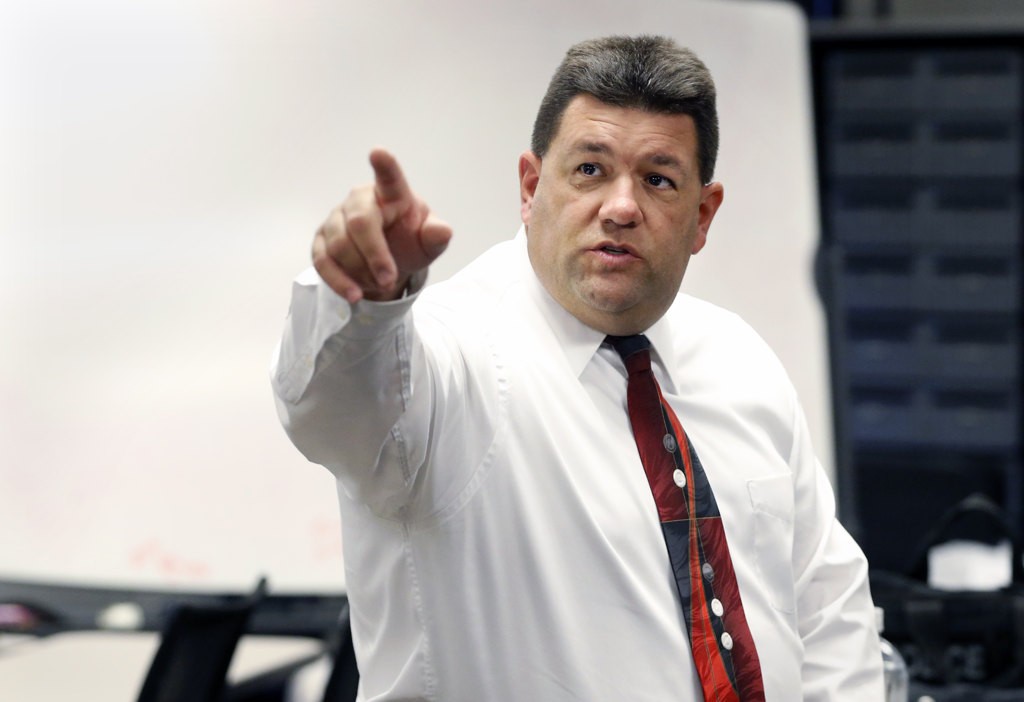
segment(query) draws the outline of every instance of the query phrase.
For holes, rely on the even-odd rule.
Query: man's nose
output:
[[[643,214],[638,202],[635,190],[637,186],[634,180],[628,177],[620,177],[611,183],[599,213],[599,217],[604,224],[630,228],[638,225],[642,222]]]

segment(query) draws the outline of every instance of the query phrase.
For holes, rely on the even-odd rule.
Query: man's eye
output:
[[[650,174],[646,179],[649,184],[656,188],[665,189],[674,188],[675,186],[674,182],[670,179],[659,174]]]
[[[577,170],[584,175],[589,176],[593,176],[597,175],[601,172],[599,168],[596,164],[590,163],[584,163],[579,166]]]

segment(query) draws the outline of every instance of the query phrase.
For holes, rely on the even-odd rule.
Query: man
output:
[[[724,191],[712,178],[718,143],[714,85],[703,63],[668,39],[611,37],[572,47],[549,86],[535,123],[532,146],[519,162],[523,233],[494,248],[449,281],[422,290],[427,268],[445,249],[452,232],[411,192],[394,157],[381,149],[370,154],[376,182],[352,191],[314,235],[313,269],[299,276],[273,375],[280,417],[298,449],[336,475],[346,541],[345,563],[363,700],[381,700],[881,700],[881,662],[863,555],[834,517],[834,495],[812,453],[802,412],[781,366],[757,335],[734,316],[678,292],[689,257],[701,251]],[[641,409],[653,402],[656,428],[651,451]]]

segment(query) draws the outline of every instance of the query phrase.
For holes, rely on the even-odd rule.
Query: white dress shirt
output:
[[[309,270],[295,281],[292,306],[272,374],[280,418],[297,448],[337,476],[345,546],[345,566],[363,700],[658,702],[702,699],[655,504],[633,440],[626,408],[626,370],[601,334],[575,319],[549,296],[531,270],[522,231],[516,239],[496,246],[453,278],[400,301],[349,305]],[[758,652],[767,700],[882,700],[881,661],[864,556],[835,518],[833,492],[815,458],[795,392],[777,359],[756,334],[733,314],[681,294],[667,314],[646,333],[654,347],[655,375],[701,458],[720,508],[746,616]]]

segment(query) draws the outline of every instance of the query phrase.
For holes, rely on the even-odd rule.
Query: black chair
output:
[[[331,674],[326,685],[323,702],[354,702],[357,694],[359,681],[359,673],[355,657],[351,630],[349,606],[346,602],[339,618],[337,633],[337,639],[333,647],[334,651],[334,661]]]
[[[136,702],[219,702],[225,687],[227,672],[239,640],[245,632],[251,613],[266,593],[266,580],[262,579],[253,594],[238,601],[215,606],[179,605],[173,610],[164,627],[159,647],[153,659]]]
[[[331,671],[325,684],[320,702],[354,702],[358,693],[359,675],[353,648],[348,603],[343,606],[334,628],[324,637],[325,647],[323,651],[290,662],[250,678],[233,683],[225,692],[221,702],[282,702],[286,697],[286,692],[295,676],[307,666],[328,657],[331,662]]]

